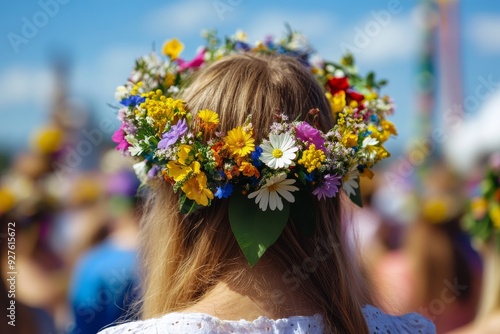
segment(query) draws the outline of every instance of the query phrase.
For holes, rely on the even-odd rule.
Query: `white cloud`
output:
[[[368,64],[378,63],[407,58],[418,51],[419,43],[419,30],[415,15],[396,16],[392,15],[389,19],[382,21],[373,16],[371,16],[349,28],[347,31],[341,32],[342,39],[338,45],[338,48],[342,53],[349,49],[359,61]]]
[[[261,40],[265,38],[268,34],[273,34],[273,36],[279,38],[286,31],[285,24],[289,24],[293,30],[296,30],[306,35],[313,45],[316,44],[314,41],[322,38],[326,35],[333,34],[334,20],[332,20],[332,16],[325,13],[315,12],[304,13],[288,12],[281,10],[279,11],[268,11],[250,20],[250,24],[241,28],[248,34],[250,41]]]
[[[234,21],[237,17],[236,6],[232,6],[223,1],[209,1],[189,0],[187,1],[177,2],[158,9],[152,12],[145,17],[143,25],[147,32],[156,34],[164,32],[177,36],[186,36],[194,33],[198,33],[203,29],[229,21]]]
[[[500,108],[500,92],[495,92],[484,102],[478,112],[471,117],[460,123],[457,127],[451,134],[450,138],[444,145],[446,156],[450,162],[457,170],[465,175],[472,172],[474,168],[480,165],[484,158],[493,153],[500,151],[500,133],[498,130],[498,124],[500,124],[500,114],[498,111]]]
[[[485,53],[494,54],[500,54],[500,15],[486,14],[478,14],[473,17],[467,26],[468,35],[479,50]]]
[[[53,96],[54,80],[53,74],[48,69],[44,69],[19,65],[10,67],[0,73],[0,99],[2,102],[2,109],[21,104],[32,103],[45,106]]]

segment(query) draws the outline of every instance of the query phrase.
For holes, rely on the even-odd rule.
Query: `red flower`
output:
[[[349,99],[353,100],[359,103],[364,100],[364,95],[363,95],[352,90],[348,90],[350,91],[347,91],[347,95]]]
[[[349,87],[348,77],[334,78],[336,77],[329,79],[326,86],[330,93],[333,95],[338,92],[343,90],[344,91],[348,89]]]

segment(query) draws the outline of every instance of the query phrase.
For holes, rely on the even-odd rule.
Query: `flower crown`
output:
[[[319,60],[313,65],[308,61],[312,52],[303,35],[289,31],[286,37],[277,42],[269,38],[253,47],[246,43],[244,34],[239,33],[221,43],[212,31],[205,34],[207,42],[192,61],[186,61],[178,58],[183,46],[177,39],[165,43],[163,50],[166,58],[160,58],[154,53],[138,60],[128,83],[117,89],[117,97],[123,106],[117,114],[122,126],[114,133],[113,140],[118,143],[117,149],[141,160],[134,167],[142,182],[156,178],[162,178],[173,185],[173,190],[180,193],[180,212],[186,214],[210,205],[215,200],[229,197],[229,218],[232,230],[250,265],[254,265],[269,246],[276,241],[290,217],[300,230],[310,236],[314,231],[313,195],[319,201],[335,197],[341,188],[360,206],[359,175],[372,176],[371,168],[379,161],[390,155],[382,144],[397,130],[385,117],[393,112],[393,105],[389,97],[379,97],[378,91],[385,81],[376,82],[372,72],[364,79],[357,74],[352,56],[348,55],[342,59],[341,65]],[[224,133],[219,131],[219,118],[216,110],[187,111],[184,102],[173,97],[188,84],[194,71],[224,56],[244,52],[278,53],[296,56],[315,76],[324,89],[337,123],[327,132],[321,132],[317,123],[318,109],[311,109],[304,120],[289,120],[286,115],[276,110],[276,118],[269,131],[269,135],[260,142],[256,141],[250,115],[246,122]],[[247,210],[252,203],[256,205],[255,210]]]
[[[464,217],[463,223],[466,230],[473,236],[484,242],[493,241],[497,243],[498,250],[500,251],[500,153],[492,156],[490,165],[483,180],[479,184],[469,203],[468,211]]]

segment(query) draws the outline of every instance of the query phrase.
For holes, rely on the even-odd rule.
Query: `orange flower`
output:
[[[238,166],[233,166],[228,170],[224,170],[224,172],[228,180],[230,180],[234,177],[235,177],[239,176],[240,172]]]
[[[254,177],[258,178],[260,177],[260,173],[257,168],[250,163],[248,162],[242,162],[242,163],[239,169],[243,174],[244,176],[249,177],[256,176]]]

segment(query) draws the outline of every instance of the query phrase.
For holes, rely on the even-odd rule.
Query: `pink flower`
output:
[[[304,142],[308,142],[310,144],[314,144],[318,150],[319,149],[325,151],[324,143],[325,141],[323,137],[321,136],[321,132],[306,122],[301,122],[295,129],[297,138]]]
[[[120,128],[115,131],[112,137],[112,141],[118,144],[116,147],[116,150],[120,151],[124,154],[130,146],[130,145],[125,138],[124,126],[123,122],[120,126]]]
[[[188,61],[186,61],[181,58],[176,59],[177,64],[178,63],[179,67],[179,71],[183,71],[187,69],[200,67],[204,62],[204,55],[206,51],[207,50],[203,48],[192,60]]]

